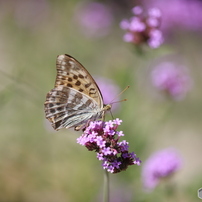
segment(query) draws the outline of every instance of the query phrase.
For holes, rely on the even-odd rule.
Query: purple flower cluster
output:
[[[180,156],[176,150],[169,148],[170,149],[165,149],[157,152],[150,156],[145,162],[143,166],[142,174],[142,178],[144,186],[147,190],[152,190],[157,186],[161,179],[172,175],[174,173],[180,169],[182,162],[182,160]]]
[[[167,34],[173,31],[180,30],[178,29],[196,30],[194,31],[202,30],[202,1],[196,0],[171,0],[167,1],[157,0],[152,0],[148,1],[146,0],[142,2],[144,3],[144,5],[148,7],[154,6],[160,8],[160,9],[162,13],[162,30],[163,30],[165,34]]]
[[[161,17],[161,13],[159,9],[155,8],[153,8],[149,9],[147,14],[144,13],[142,7],[138,6],[137,6],[132,9],[134,16],[129,19],[129,20],[125,19],[121,21],[120,26],[122,29],[127,31],[123,38],[124,41],[132,43],[136,45],[140,45],[141,44],[146,43],[152,48],[157,48],[163,43],[163,39],[162,32],[159,30]]]
[[[97,152],[97,156],[98,160],[102,161],[103,170],[104,169],[111,173],[117,173],[123,171],[121,170],[126,170],[129,165],[133,165],[135,164],[140,165],[141,162],[134,152],[129,153],[128,148],[129,150],[129,143],[124,140],[119,142],[118,142],[121,136],[124,136],[123,131],[116,131],[116,130],[121,123],[123,121],[118,119],[107,121],[109,122],[98,121],[90,122],[89,126],[85,129],[84,133],[77,139],[77,143],[82,144],[80,145],[86,146],[89,151],[93,151]]]
[[[181,66],[171,62],[163,62],[156,66],[152,72],[152,82],[155,87],[161,91],[165,92],[168,95],[177,100],[179,100],[183,98],[190,87],[190,79],[186,71],[185,67]]]

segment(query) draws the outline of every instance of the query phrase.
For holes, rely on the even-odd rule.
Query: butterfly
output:
[[[46,118],[50,121],[54,129],[57,130],[64,128],[70,128],[74,127],[75,130],[79,130],[83,129],[88,126],[89,123],[98,119],[103,119],[106,112],[111,109],[111,105],[104,105],[103,100],[102,94],[98,86],[93,78],[90,74],[76,59],[69,55],[65,54],[57,56],[56,64],[57,70],[57,74],[54,88],[48,92],[44,105]]]

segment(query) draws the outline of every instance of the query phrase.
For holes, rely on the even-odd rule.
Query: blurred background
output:
[[[202,81],[201,57],[202,51],[202,0],[172,0],[168,1],[156,0],[133,1],[129,0],[87,1],[73,0],[69,1],[37,0],[0,0],[0,7],[0,103],[0,122],[1,127],[0,140],[0,202],[53,202],[102,201],[103,172],[101,164],[96,158],[96,154],[77,144],[76,140],[82,133],[71,130],[63,130],[55,132],[45,119],[44,106],[46,95],[54,86],[56,74],[56,56],[66,53],[74,57],[86,67],[92,75],[96,78],[105,98],[106,102],[111,102],[127,85],[131,87],[115,100],[128,99],[118,104],[113,104],[113,116],[124,120],[120,128],[125,133],[124,138],[129,142],[130,152],[134,151],[142,161],[142,166],[132,165],[126,171],[116,174],[110,174],[111,196],[111,201],[184,201],[198,201],[197,190],[202,187],[202,162],[201,158],[202,148],[202,93],[201,89]],[[142,172],[145,160],[153,153],[168,148],[173,148],[178,151],[182,159],[182,164],[180,168],[172,177],[172,183],[175,190],[171,192],[166,188],[168,183],[160,182],[151,192],[145,192],[143,187]],[[126,31],[119,26],[123,19],[129,19],[136,14],[132,9],[136,6],[140,6],[146,14],[150,8],[158,8],[161,12],[159,29],[163,35],[162,40],[158,47],[151,47],[146,43],[147,39],[137,44],[127,42],[123,38]],[[108,87],[101,87],[102,83],[106,78],[113,92],[106,94]],[[111,119],[111,115],[107,114],[106,119]]]

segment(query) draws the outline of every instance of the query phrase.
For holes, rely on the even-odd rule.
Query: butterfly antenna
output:
[[[112,101],[114,100],[118,97],[130,87],[129,84],[125,89],[120,92],[111,102],[111,104],[118,103],[118,102],[127,101],[127,99],[124,99],[120,101],[114,102]]]
[[[116,101],[109,104],[119,103],[120,102],[127,101],[127,99],[123,99],[123,100]]]
[[[126,101],[128,100],[126,99],[125,99],[113,102],[113,100],[114,100],[124,92],[130,87],[129,85],[123,90],[112,100],[110,104],[112,105],[112,104],[121,102]],[[112,119],[114,119],[111,109],[110,112]]]

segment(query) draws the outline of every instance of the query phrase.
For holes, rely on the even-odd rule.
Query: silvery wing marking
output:
[[[79,130],[87,125],[89,121],[93,121],[100,118],[104,116],[105,111],[109,110],[112,107],[109,105],[103,105],[103,101],[101,93],[97,85],[94,80],[85,68],[77,61],[69,55],[61,55],[57,57],[57,75],[55,84],[55,88],[50,91],[47,95],[45,103],[45,110],[46,118],[51,122],[54,129],[58,130],[62,128],[69,128],[73,127],[77,130]]]
[[[62,128],[68,128],[80,126],[85,125],[88,121],[89,120],[95,120],[101,117],[102,116],[102,112],[97,104],[95,100],[84,94],[77,91],[77,90],[63,86],[58,86],[50,91],[47,95],[47,98],[45,104],[45,108],[46,118],[53,123],[52,124],[52,125],[54,129],[58,130]]]

